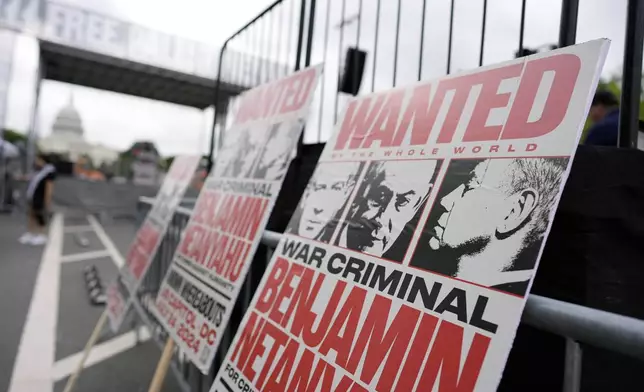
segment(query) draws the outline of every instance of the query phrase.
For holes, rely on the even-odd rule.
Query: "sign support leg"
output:
[[[174,348],[174,341],[168,337],[161,357],[158,363],[151,383],[148,392],[159,392],[161,389],[171,361]]]
[[[98,321],[89,339],[86,344],[80,363],[75,371],[68,380],[64,390],[64,392],[71,392],[82,370],[92,348],[95,344],[107,320],[108,311],[104,311]]]

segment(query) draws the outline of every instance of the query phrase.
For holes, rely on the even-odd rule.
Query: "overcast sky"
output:
[[[184,107],[49,81],[45,81],[42,88],[39,119],[39,135],[48,135],[55,115],[67,102],[71,93],[83,119],[88,140],[123,149],[137,139],[153,139],[164,155],[199,151],[205,153],[209,138],[208,134],[212,113]],[[270,0],[110,0],[65,0],[69,4],[78,5],[161,31],[217,45],[269,4]],[[342,48],[357,45],[369,52],[361,91],[381,90],[393,86],[395,31],[398,0],[380,0],[382,4],[377,52],[374,56],[375,1],[364,0],[359,38],[356,21],[342,29]],[[312,63],[326,62],[323,93],[319,88],[306,140],[310,142],[327,138],[331,131],[336,103],[334,91],[338,74],[340,31],[336,26],[342,18],[341,0],[331,0],[328,33],[325,22],[327,1],[318,1],[317,17],[314,29]],[[581,2],[577,36],[578,42],[604,37],[613,40],[603,75],[608,76],[619,73],[623,54],[626,0],[585,0]],[[22,35],[16,48],[7,127],[27,131],[33,98],[37,56],[37,43],[31,38]],[[488,0],[488,17],[486,33],[484,65],[511,59],[518,46],[521,0]],[[452,58],[452,72],[478,66],[483,0],[456,0]],[[427,0],[423,53],[422,79],[432,79],[446,74],[447,44],[450,0]],[[414,82],[418,76],[422,0],[402,0],[396,85]],[[557,42],[561,0],[528,0],[524,45],[530,47]],[[231,46],[251,53],[256,46],[261,46],[274,57],[293,59],[287,52],[295,53],[294,34],[297,21],[294,17],[290,27],[285,23],[290,12],[287,6],[273,16],[272,24],[284,26],[271,34],[261,34],[253,39],[243,36]],[[346,0],[345,18],[358,14],[359,0]],[[341,111],[345,100],[341,98],[337,105]],[[377,66],[373,76],[374,57]]]

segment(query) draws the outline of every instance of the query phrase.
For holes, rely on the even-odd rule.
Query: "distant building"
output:
[[[104,164],[111,164],[118,160],[119,153],[111,148],[98,144],[91,144],[84,140],[84,128],[80,115],[74,106],[73,97],[71,95],[68,104],[60,110],[53,124],[51,134],[39,140],[38,145],[41,151],[47,154],[56,154],[67,159],[72,162],[77,162],[80,158],[85,156],[90,158],[94,166],[98,167]]]

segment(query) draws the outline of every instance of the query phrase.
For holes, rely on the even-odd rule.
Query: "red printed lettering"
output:
[[[249,357],[251,350],[255,345],[265,322],[265,320],[257,315],[257,313],[250,311],[248,318],[245,324],[238,341],[234,349],[231,359],[232,362],[236,362],[239,369],[243,369]]]
[[[503,108],[508,105],[511,94],[510,92],[499,94],[498,91],[500,85],[503,80],[520,76],[522,68],[522,64],[516,64],[511,66],[503,67],[489,71],[486,75],[485,81],[482,85],[481,91],[472,114],[467,128],[463,137],[463,141],[476,141],[497,140],[503,127],[503,125],[485,126],[491,109],[498,108]]]
[[[258,312],[267,313],[275,301],[280,286],[287,274],[290,264],[285,258],[277,257],[273,263],[272,269],[264,285],[261,293],[255,306],[255,308]]]
[[[352,344],[353,344],[356,331],[360,318],[360,314],[366,298],[367,290],[354,285],[347,299],[333,323],[319,349],[320,354],[327,355],[330,349],[337,352],[336,363],[346,369]],[[345,331],[341,334],[342,328]]]
[[[349,149],[359,148],[366,134],[373,124],[378,113],[384,102],[386,95],[383,94],[376,97],[372,106],[373,97],[369,97],[362,99],[357,99],[350,102],[347,108],[336,142],[334,149],[338,150],[346,148],[347,141],[349,144]]]
[[[382,296],[376,295],[367,315],[346,367],[350,373],[355,373],[361,359],[365,356],[363,367],[359,378],[366,384],[370,384],[377,370],[384,361],[384,369],[378,381],[376,390],[390,391],[401,365],[409,343],[416,327],[417,321],[420,315],[420,311],[405,305],[401,306],[388,329],[386,326],[391,307],[391,299]]]
[[[531,61],[527,64],[501,139],[518,139],[539,137],[551,132],[561,123],[568,109],[569,102],[573,92],[581,66],[581,60],[575,54],[562,54]],[[546,72],[554,72],[554,77],[543,110],[539,119],[532,122],[528,121],[538,91]]]
[[[418,384],[430,391],[439,378],[440,373],[439,391],[469,392],[473,391],[491,339],[476,332],[462,369],[461,363],[463,340],[463,327],[443,320],[440,325]]]

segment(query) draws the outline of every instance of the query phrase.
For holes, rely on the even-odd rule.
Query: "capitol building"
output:
[[[82,157],[86,156],[90,158],[93,164],[97,167],[103,164],[110,164],[118,160],[119,156],[119,152],[103,145],[88,143],[84,138],[84,130],[82,120],[76,108],[74,107],[73,96],[70,96],[69,103],[59,111],[53,124],[51,134],[39,140],[38,145],[41,152],[49,154],[57,154],[72,162],[76,162]]]

